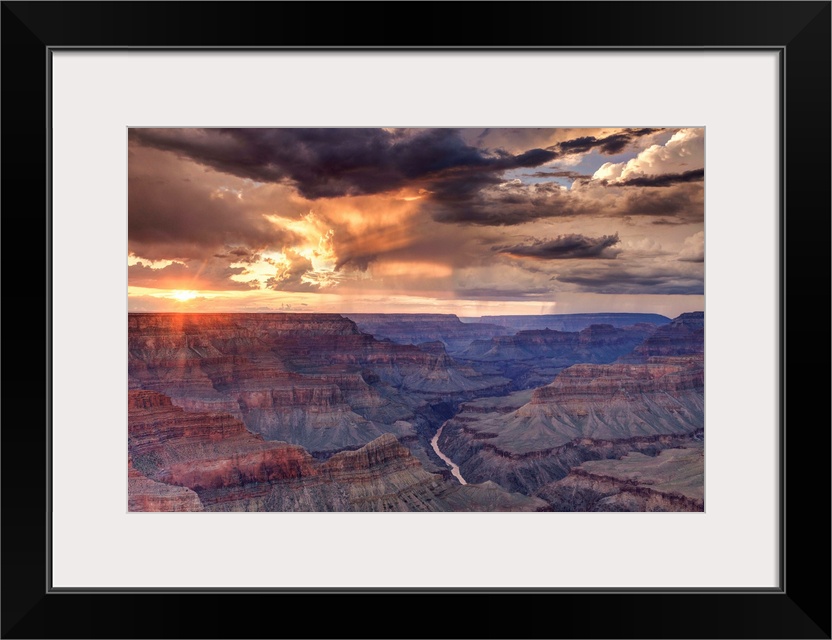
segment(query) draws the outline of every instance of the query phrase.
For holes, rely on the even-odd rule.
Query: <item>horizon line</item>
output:
[[[453,313],[430,312],[426,313],[412,312],[342,312],[267,310],[269,311],[206,311],[194,310],[172,311],[144,311],[138,310],[134,311],[128,310],[128,315],[135,314],[175,315],[180,314],[191,314],[220,315],[243,314],[251,315],[264,314],[274,314],[339,315],[345,316],[354,315],[374,315],[419,316],[438,315],[471,318],[494,317],[527,317],[560,316],[613,315],[653,315],[667,318],[671,317],[659,313],[647,311],[601,311],[566,313],[522,314],[488,314],[476,316],[463,316]],[[683,312],[677,315],[683,315],[687,313],[704,313],[704,309],[693,311]]]

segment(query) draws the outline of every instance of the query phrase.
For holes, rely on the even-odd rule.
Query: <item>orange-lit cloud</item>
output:
[[[453,275],[453,270],[449,265],[430,262],[405,262],[387,261],[372,265],[371,272],[374,277],[405,276],[416,278],[445,278]]]

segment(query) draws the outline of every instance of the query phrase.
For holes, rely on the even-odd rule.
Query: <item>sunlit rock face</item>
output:
[[[129,391],[128,445],[133,467],[147,478],[169,485],[188,488],[197,494],[205,508],[264,495],[272,482],[301,478],[313,474],[311,455],[301,447],[281,442],[270,442],[247,430],[242,422],[229,414],[186,411],[172,403],[170,398],[160,393],[148,391]]]

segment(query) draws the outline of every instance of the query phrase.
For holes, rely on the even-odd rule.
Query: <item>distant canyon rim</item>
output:
[[[132,511],[704,511],[704,312],[692,312],[669,318],[653,313],[602,313],[464,318],[448,314],[198,313],[129,313],[128,318],[128,509]]]

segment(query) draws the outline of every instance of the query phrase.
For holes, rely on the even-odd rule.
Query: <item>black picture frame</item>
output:
[[[828,370],[830,259],[830,2],[739,2],[339,3],[297,2],[2,2],[2,108],[3,316],[2,497],[2,604],[2,638],[202,637],[436,637],[440,632],[459,637],[686,638],[830,638],[830,479],[829,378],[815,373]],[[51,323],[61,320],[50,316],[50,259],[49,88],[51,51],[63,48],[107,49],[132,47],[201,49],[265,47],[290,48],[462,48],[471,50],[545,48],[777,50],[781,61],[781,257],[780,262],[781,582],[776,589],[572,590],[319,590],[271,592],[264,590],[145,591],[53,590],[49,579],[50,471],[51,384],[49,339]],[[374,28],[380,11],[398,17],[395,33]],[[451,610],[452,629],[431,615],[431,610]],[[383,625],[383,611],[392,610],[401,627],[392,629]],[[321,613],[313,619],[305,617],[300,605],[309,603]],[[805,285],[815,294],[797,294]]]

